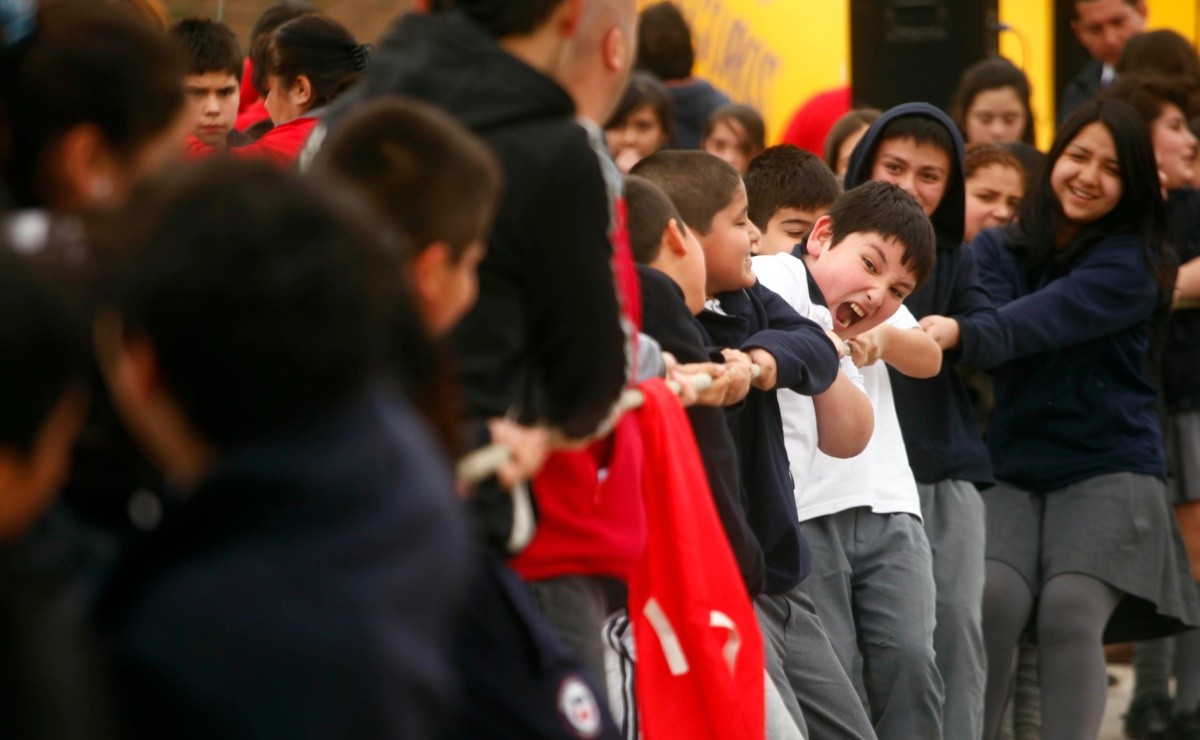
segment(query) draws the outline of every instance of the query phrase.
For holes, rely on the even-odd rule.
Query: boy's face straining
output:
[[[904,299],[915,289],[916,281],[911,270],[901,261],[906,247],[894,238],[886,238],[875,232],[855,232],[846,236],[836,246],[832,246],[832,220],[823,216],[814,228],[807,244],[807,266],[820,289],[833,316],[835,333],[844,338],[850,338],[877,326],[895,313]]]

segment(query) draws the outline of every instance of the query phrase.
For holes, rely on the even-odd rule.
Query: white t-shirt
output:
[[[920,517],[920,504],[915,480],[909,466],[886,365],[878,362],[859,371],[848,358],[842,358],[841,369],[868,395],[874,410],[874,432],[865,450],[853,459],[831,458],[818,450],[815,408],[811,398],[782,389],[777,394],[800,522],[858,507],[868,507],[878,513],[906,512]],[[762,284],[781,296],[799,312],[828,329],[832,329],[832,318],[828,309],[813,303],[809,294],[806,268],[800,260],[788,254],[754,257],[754,271]],[[906,330],[918,328],[919,324],[906,307],[902,307],[884,323]]]

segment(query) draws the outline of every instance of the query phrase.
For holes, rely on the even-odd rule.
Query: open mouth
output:
[[[1088,193],[1069,186],[1068,189],[1071,194],[1077,198],[1087,201],[1091,201],[1096,200],[1099,196]]]
[[[834,316],[836,322],[840,328],[844,329],[849,327],[866,317],[866,312],[859,304],[849,301],[840,304],[835,311]]]

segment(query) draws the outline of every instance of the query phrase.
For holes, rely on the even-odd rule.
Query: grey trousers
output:
[[[761,595],[755,598],[755,607],[763,637],[767,672],[797,727],[811,740],[830,738],[849,740],[872,740],[876,734],[848,676],[838,660],[810,599],[798,589],[782,595]]]
[[[943,682],[936,666],[933,639],[935,620],[935,589],[929,544],[919,519],[909,514],[876,514],[867,508],[856,508],[800,523],[812,551],[814,572],[799,587],[811,597],[835,651],[869,713],[880,740],[942,739]]]
[[[591,674],[595,685],[601,694],[598,698],[603,702],[607,702],[605,658],[602,631],[608,612],[603,578],[584,575],[572,575],[528,582],[534,602],[564,646]]]
[[[982,629],[982,605],[985,569],[985,511],[982,498],[972,482],[948,480],[933,484],[918,484],[924,526],[932,553],[934,579],[936,590],[936,624],[934,635],[937,665],[945,686],[943,713],[944,737],[949,738],[980,738],[983,732],[983,711],[986,680],[986,657]]]

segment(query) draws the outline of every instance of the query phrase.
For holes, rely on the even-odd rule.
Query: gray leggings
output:
[[[1043,585],[1038,604],[1037,619],[1044,740],[1094,740],[1100,731],[1107,694],[1105,660],[1102,644],[1103,631],[1121,596],[1121,592],[1093,577],[1070,573],[1055,576]],[[1015,648],[1019,637],[1029,620],[1034,604],[1033,594],[1023,578],[1011,567],[999,561],[987,560],[983,618],[984,639],[988,657],[988,681],[985,702],[985,739],[998,739],[1003,714],[1009,695]]]

